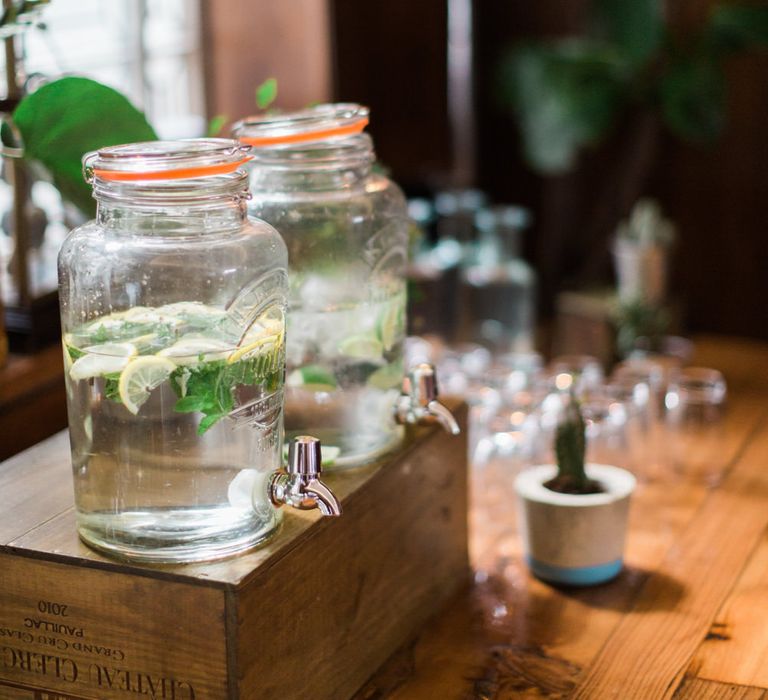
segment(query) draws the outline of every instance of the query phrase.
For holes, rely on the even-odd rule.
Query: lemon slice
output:
[[[165,381],[176,368],[176,364],[167,358],[156,356],[143,356],[129,362],[121,374],[118,385],[118,390],[121,401],[134,416],[149,397],[151,391]]]
[[[377,323],[377,333],[385,351],[391,350],[400,336],[404,334],[404,313],[402,304],[398,300],[388,304],[380,316]]]
[[[377,360],[381,359],[384,348],[382,342],[375,337],[363,335],[355,335],[347,338],[339,343],[339,351],[343,354],[358,359]]]
[[[308,365],[296,369],[291,372],[286,379],[286,385],[290,387],[301,388],[307,391],[314,392],[330,392],[335,390],[337,386],[336,380],[333,374],[323,367],[316,365]]]
[[[126,366],[132,357],[137,355],[137,347],[131,343],[106,343],[87,347],[82,349],[84,355],[76,360],[69,369],[70,377],[76,381],[122,371]]]
[[[284,325],[282,321],[274,318],[263,316],[258,321],[259,325],[268,333],[273,335],[281,333]]]
[[[259,353],[263,349],[268,347],[270,349],[278,347],[281,341],[281,333],[266,335],[239,347],[228,356],[227,362],[231,364],[242,359],[247,359],[255,354]]]
[[[226,359],[231,349],[231,344],[214,338],[188,337],[182,337],[174,344],[158,352],[157,356],[171,359],[180,366],[197,364],[202,360],[207,362]]]

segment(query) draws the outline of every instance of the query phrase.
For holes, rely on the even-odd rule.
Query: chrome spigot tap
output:
[[[445,431],[453,435],[458,435],[460,431],[459,425],[451,413],[438,399],[438,388],[435,367],[428,363],[420,363],[411,369],[403,381],[402,392],[395,406],[395,420],[401,424],[427,424],[436,422],[440,424]]]
[[[309,436],[298,436],[289,445],[287,469],[276,471],[269,482],[269,493],[271,501],[276,505],[286,505],[302,510],[319,509],[323,516],[339,516],[342,512],[341,504],[329,487],[320,480],[321,468],[321,444],[319,439]]]

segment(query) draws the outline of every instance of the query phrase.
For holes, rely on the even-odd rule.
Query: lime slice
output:
[[[318,365],[309,365],[295,369],[289,374],[286,380],[287,386],[300,388],[312,392],[330,392],[335,390],[337,386],[336,380],[333,374],[323,367]]]
[[[388,303],[384,310],[379,317],[376,325],[377,329],[377,333],[385,351],[391,350],[400,336],[404,334],[404,315],[403,306],[397,299],[395,301]]]
[[[206,362],[226,359],[231,349],[231,344],[214,338],[196,337],[190,337],[184,336],[172,345],[158,352],[157,356],[171,359],[179,366],[199,364],[201,354]]]
[[[367,385],[380,390],[387,390],[400,387],[403,379],[403,367],[401,362],[394,362],[374,371],[367,379]]]
[[[374,337],[363,335],[355,335],[347,338],[339,343],[339,351],[343,354],[353,358],[371,360],[380,360],[384,349],[381,341]]]
[[[81,349],[85,354],[74,362],[69,370],[70,377],[76,381],[122,371],[133,357],[137,355],[137,348],[131,343],[106,343],[92,346]]]
[[[165,381],[176,368],[176,364],[170,360],[163,357],[153,356],[143,356],[129,362],[121,374],[118,385],[118,390],[121,401],[134,416],[149,397],[151,391]]]

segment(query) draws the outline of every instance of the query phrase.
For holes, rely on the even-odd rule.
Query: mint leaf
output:
[[[182,372],[185,373],[185,396],[179,398],[173,409],[180,413],[201,412],[203,416],[197,433],[203,434],[216,422],[230,413],[235,405],[235,389],[240,386],[262,385],[266,391],[274,391],[279,387],[282,380],[282,372],[277,372],[274,368],[280,366],[280,358],[271,353],[266,353],[230,364],[223,360],[203,362],[195,366],[180,368],[173,375],[172,386],[177,387]],[[179,397],[181,392],[177,391]]]
[[[187,396],[179,399],[174,406],[175,411],[180,413],[203,412],[207,404],[205,397],[199,395],[195,396],[191,396]]]
[[[73,346],[67,345],[65,343],[65,348],[71,359],[74,361],[85,355],[86,353]]]
[[[104,392],[107,399],[114,402],[123,404],[119,394],[119,384],[120,372],[114,372],[105,375],[105,387]]]
[[[198,427],[197,432],[198,435],[203,435],[209,429],[218,421],[225,416],[225,414],[219,413],[215,413],[206,416],[202,419]]]
[[[271,77],[266,80],[260,85],[256,89],[255,97],[258,108],[263,110],[268,108],[274,101],[276,99],[278,87],[276,78]]]

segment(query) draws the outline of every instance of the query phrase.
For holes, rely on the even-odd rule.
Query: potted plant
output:
[[[711,2],[707,15],[698,26],[682,26],[675,19],[681,5],[657,0],[594,0],[578,4],[585,8],[582,31],[579,35],[537,38],[512,46],[501,62],[498,81],[499,99],[518,124],[522,155],[533,171],[545,176],[538,234],[547,263],[540,272],[541,298],[545,303],[567,274],[573,282],[590,283],[605,272],[611,236],[618,221],[647,189],[666,132],[686,143],[705,145],[714,143],[722,131],[728,114],[726,64],[732,56],[768,48],[768,6],[761,2]]]
[[[551,583],[581,586],[602,583],[615,577],[622,568],[624,544],[630,496],[635,487],[636,480],[628,471],[614,466],[598,464],[585,464],[585,425],[580,406],[572,392],[556,426],[554,443],[557,465],[538,465],[525,470],[515,479],[515,490],[520,501],[521,527],[527,561],[534,575]]]
[[[649,350],[659,352],[669,321],[669,315],[666,305],[668,272],[670,251],[675,239],[675,230],[673,224],[663,216],[658,203],[650,199],[640,199],[634,206],[627,220],[620,222],[613,244],[613,258],[617,281],[618,305],[616,322],[617,332],[617,349],[620,357],[627,357],[635,348],[641,338]]]

